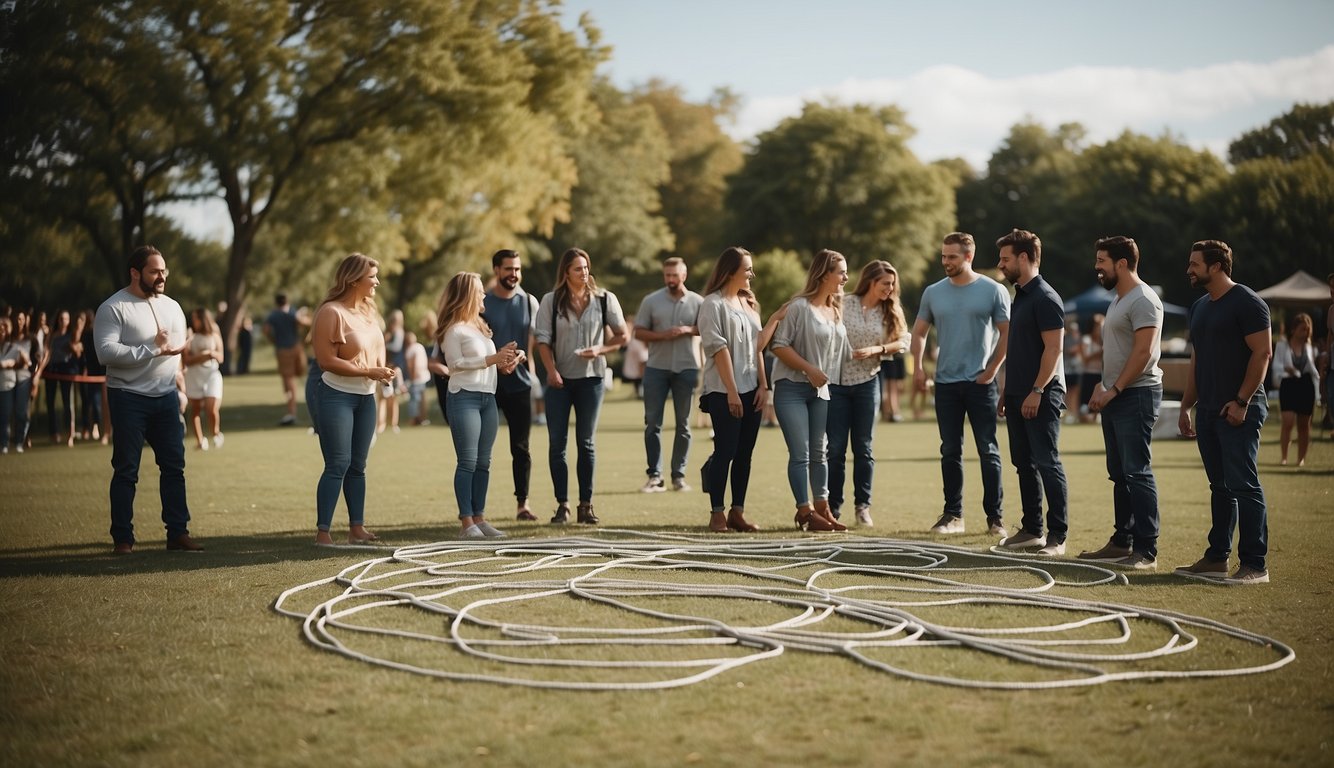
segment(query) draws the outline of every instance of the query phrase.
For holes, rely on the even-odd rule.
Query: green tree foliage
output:
[[[660,186],[669,179],[671,151],[665,134],[652,108],[634,100],[604,80],[593,87],[594,98],[602,117],[573,147],[579,180],[571,196],[570,221],[557,225],[547,247],[556,256],[569,247],[580,247],[590,254],[599,283],[614,290],[631,275],[658,272],[658,254],[673,249],[674,241],[669,225],[661,215]]]
[[[953,225],[954,192],[950,173],[921,163],[905,144],[913,132],[898,108],[859,105],[848,107],[807,103],[800,116],[788,119],[759,136],[741,171],[731,177],[726,200],[739,243],[754,250],[784,249],[808,255],[828,246],[845,254],[854,268],[872,259],[885,259],[896,265],[905,283],[918,283],[932,262],[940,235]]]
[[[985,176],[964,179],[958,191],[958,228],[974,235],[983,245],[1016,227],[1036,232],[1043,238],[1045,250],[1053,234],[1052,229],[1062,221],[1061,209],[1076,174],[1078,154],[1082,150],[1085,131],[1077,122],[1064,124],[1051,131],[1029,119],[1014,126],[988,162]],[[991,258],[990,252],[984,247],[979,251]]]
[[[1196,224],[1202,211],[1201,197],[1226,179],[1226,168],[1214,154],[1193,149],[1172,136],[1154,138],[1127,132],[1108,142],[1085,150],[1079,157],[1074,180],[1065,188],[1068,198],[1060,208],[1061,218],[1050,228],[1054,246],[1049,254],[1044,234],[1044,272],[1065,295],[1083,290],[1093,284],[1093,243],[1100,237],[1122,233],[1134,237],[1141,250],[1140,276],[1149,283],[1162,285],[1166,296],[1178,302],[1189,301],[1194,295],[1183,275],[1190,242],[1198,238]]]
[[[212,195],[224,201],[233,230],[222,293],[230,308],[223,327],[233,336],[253,278],[252,257],[266,226],[280,214],[310,207],[345,212],[345,220],[365,217],[352,209],[378,204],[402,229],[392,238],[383,222],[341,222],[353,231],[374,233],[371,240],[329,249],[335,254],[382,245],[392,268],[419,254],[437,252],[447,225],[431,220],[431,212],[493,204],[524,231],[542,228],[563,214],[572,174],[568,168],[515,181],[538,189],[524,205],[490,189],[448,187],[449,194],[403,206],[389,204],[394,172],[409,166],[426,183],[445,184],[469,177],[493,147],[486,139],[512,134],[513,142],[496,144],[502,152],[533,136],[531,121],[561,136],[578,135],[589,74],[603,55],[590,24],[570,33],[561,26],[555,3],[544,0],[406,0],[388,5],[368,0],[224,0],[202,4],[185,0],[146,0],[116,3],[48,2],[39,18],[22,19],[15,36],[29,53],[51,50],[62,56],[32,79],[61,98],[34,108],[36,115],[60,107],[25,135],[6,143],[7,153],[38,169],[58,163],[96,168],[108,146],[142,185],[127,192],[103,178],[82,187],[142,201],[141,211],[179,195]],[[563,155],[562,141],[548,141],[515,156],[489,158],[512,168],[559,168],[561,160],[527,163],[539,154]],[[5,94],[38,64],[11,55],[5,59]],[[303,223],[314,215],[303,211],[286,221],[286,236],[328,241]],[[432,155],[462,159],[450,173],[426,173],[421,160]],[[275,260],[292,252],[279,241],[269,246]],[[542,112],[552,104],[564,105],[555,115]],[[120,218],[130,222],[138,214],[128,209]]]
[[[140,3],[32,2],[14,4],[6,12],[0,35],[0,140],[6,171],[0,196],[16,217],[7,234],[21,241],[25,236],[12,226],[26,216],[40,229],[53,225],[76,228],[84,234],[85,242],[69,241],[70,251],[79,250],[79,261],[96,265],[96,275],[47,275],[56,283],[67,280],[71,300],[100,282],[104,290],[125,281],[125,254],[146,240],[149,212],[161,204],[192,197],[186,186],[195,178],[190,166],[194,151],[170,117],[178,96],[153,76],[160,64],[150,37],[142,33],[150,15]]]
[[[762,317],[766,320],[774,312],[804,287],[810,256],[801,254],[795,251],[777,249],[753,254],[753,268],[756,274],[751,286],[760,305]]]
[[[1297,104],[1288,112],[1276,118],[1265,126],[1248,132],[1233,142],[1229,148],[1229,159],[1235,166],[1250,160],[1271,158],[1286,161],[1295,161],[1310,155],[1322,155],[1328,160],[1334,159],[1334,101],[1319,105]]]
[[[705,104],[687,101],[680,88],[652,79],[632,92],[632,101],[652,107],[671,147],[670,176],[659,188],[663,215],[675,237],[674,255],[680,256],[693,266],[713,259],[730,244],[725,217],[724,199],[728,176],[741,168],[743,161],[742,148],[723,131],[723,126],[734,118],[738,102],[737,97],[725,89],[717,91]],[[701,286],[706,276],[699,276]]]
[[[1200,236],[1225,240],[1234,249],[1234,279],[1259,290],[1285,279],[1301,268],[1322,278],[1334,269],[1334,194],[1334,164],[1319,152],[1292,161],[1279,156],[1256,159],[1241,163],[1232,174],[1204,195],[1199,204],[1201,216]],[[1174,253],[1174,266],[1183,265],[1188,253],[1189,241],[1182,241]]]

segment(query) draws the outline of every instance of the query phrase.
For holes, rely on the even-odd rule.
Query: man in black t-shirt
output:
[[[529,443],[532,420],[531,391],[533,379],[531,350],[532,326],[537,310],[537,301],[519,287],[522,279],[521,255],[514,250],[505,249],[495,252],[492,258],[495,283],[484,299],[483,316],[493,332],[493,340],[498,348],[513,341],[528,357],[512,374],[499,374],[495,396],[498,408],[505,417],[509,437],[518,520],[536,521],[528,504],[531,461]]]
[[[1063,364],[1064,308],[1060,295],[1040,276],[1041,239],[1031,232],[1015,229],[998,240],[1000,272],[1017,289],[1012,303],[1007,343],[1005,384],[999,412],[1004,417],[1009,438],[1011,461],[1018,475],[1022,510],[1022,528],[999,543],[1002,549],[1036,551],[1040,556],[1064,556],[1068,524],[1068,484],[1059,453],[1059,434],[1065,397]],[[1042,506],[1044,494],[1048,505],[1047,525],[1044,533]]]
[[[1217,239],[1193,243],[1186,272],[1192,284],[1207,292],[1192,305],[1189,314],[1190,337],[1193,347],[1185,392],[1182,399],[1179,426],[1182,436],[1195,437],[1210,484],[1212,519],[1205,555],[1193,565],[1175,568],[1176,575],[1222,583],[1251,585],[1267,583],[1267,508],[1257,469],[1260,432],[1269,411],[1263,383],[1271,355],[1270,313],[1266,304],[1252,289],[1231,280],[1233,257],[1229,246]],[[1227,571],[1234,526],[1238,531],[1239,568],[1229,577]],[[1189,409],[1196,406],[1194,429]]]

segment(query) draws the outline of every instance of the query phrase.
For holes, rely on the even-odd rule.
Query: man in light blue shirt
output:
[[[939,534],[964,533],[962,498],[963,490],[963,420],[967,415],[980,459],[983,488],[983,506],[991,536],[1004,537],[1006,532],[1002,517],[1002,464],[996,436],[999,395],[995,378],[1006,356],[1010,303],[1008,292],[997,282],[972,270],[976,246],[973,236],[958,231],[945,237],[940,254],[946,277],[924,291],[912,333],[911,352],[915,363],[914,382],[917,389],[925,393],[927,380],[923,364],[926,337],[932,325],[936,326],[939,349],[935,375],[935,406],[941,443],[941,463],[944,497],[943,514],[930,531]]]
[[[635,320],[633,335],[647,345],[649,352],[644,374],[645,440],[648,479],[641,490],[646,493],[664,491],[665,485],[661,472],[661,432],[667,396],[671,393],[676,421],[676,429],[670,468],[673,490],[689,490],[685,475],[691,438],[689,419],[691,402],[699,374],[699,359],[695,340],[699,335],[697,320],[703,298],[686,287],[687,268],[683,259],[672,257],[663,263],[664,287],[648,295],[643,301]]]

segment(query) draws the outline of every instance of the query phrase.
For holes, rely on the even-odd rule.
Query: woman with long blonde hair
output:
[[[592,503],[595,456],[594,437],[603,396],[606,355],[626,344],[627,332],[623,311],[616,295],[598,288],[592,274],[590,257],[583,249],[571,248],[563,253],[558,263],[556,287],[541,298],[534,330],[538,352],[547,373],[547,386],[544,393],[549,439],[549,465],[557,506],[551,524],[569,523],[567,444],[570,410],[575,412],[579,499],[577,517],[579,523],[598,524]]]
[[[499,373],[511,373],[523,358],[513,341],[498,350],[492,339],[492,332],[481,316],[485,293],[479,274],[459,273],[451,277],[442,294],[437,320],[436,342],[450,371],[447,415],[457,459],[453,485],[459,508],[460,532],[462,537],[504,537],[504,533],[490,525],[484,518],[489,484],[491,456],[498,428],[498,414],[495,396]]]
[[[199,450],[209,450],[209,443],[202,430],[201,412],[207,415],[211,423],[211,435],[214,448],[223,447],[224,436],[220,429],[220,404],[223,391],[223,383],[220,366],[224,358],[223,341],[210,313],[206,308],[196,308],[190,315],[190,325],[192,332],[182,356],[186,368],[184,376],[185,391],[190,411],[189,419]]]
[[[315,355],[322,371],[319,389],[318,434],[325,465],[317,487],[317,545],[333,546],[330,529],[340,493],[347,504],[349,520],[348,544],[360,544],[379,539],[364,526],[366,485],[365,472],[367,458],[376,427],[375,385],[393,381],[394,369],[386,365],[384,339],[374,298],[378,282],[378,262],[358,252],[344,258],[335,271],[333,284],[316,313],[311,333]]]
[[[864,265],[854,292],[841,297],[842,319],[851,349],[850,359],[844,361],[839,380],[831,385],[827,428],[829,479],[829,505],[832,516],[838,519],[844,499],[845,461],[850,435],[852,440],[855,513],[858,525],[870,527],[873,523],[870,513],[874,466],[873,439],[881,392],[880,371],[882,358],[906,351],[910,340],[905,318],[898,300],[898,272],[888,261],[876,260]]]
[[[789,451],[788,478],[797,509],[794,519],[798,527],[815,531],[839,531],[847,529],[833,517],[829,504],[826,430],[828,417],[831,382],[839,381],[844,360],[850,356],[847,334],[842,323],[842,288],[847,280],[848,271],[845,256],[835,251],[825,249],[818,252],[812,262],[805,286],[786,306],[772,336],[771,346],[776,359],[773,375],[775,411]]]

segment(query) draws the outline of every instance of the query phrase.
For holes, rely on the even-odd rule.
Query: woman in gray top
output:
[[[751,468],[751,459],[768,393],[763,359],[757,342],[760,331],[759,307],[750,286],[754,275],[751,254],[744,248],[730,247],[721,254],[707,283],[697,322],[705,358],[702,373],[701,410],[710,414],[715,434],[713,452],[704,469],[711,506],[710,532],[753,532],[759,529],[744,518],[744,508]],[[724,515],[724,500],[730,470],[732,501],[730,509]]]
[[[831,514],[828,502],[828,469],[826,455],[826,434],[831,382],[839,381],[843,361],[851,356],[842,316],[841,294],[848,275],[846,259],[840,253],[826,249],[815,254],[804,289],[788,303],[772,336],[772,350],[777,359],[773,374],[775,411],[789,451],[788,478],[797,509],[794,519],[798,527],[815,531],[846,530]]]
[[[568,524],[569,513],[566,450],[570,410],[575,411],[579,499],[577,522],[597,525],[592,503],[595,450],[594,438],[603,395],[606,355],[623,346],[627,339],[623,311],[615,295],[599,289],[591,273],[591,260],[585,251],[571,247],[559,259],[555,289],[542,297],[535,322],[537,350],[547,373],[547,386],[544,394],[549,438],[549,466],[558,507],[550,522],[554,524]]]

